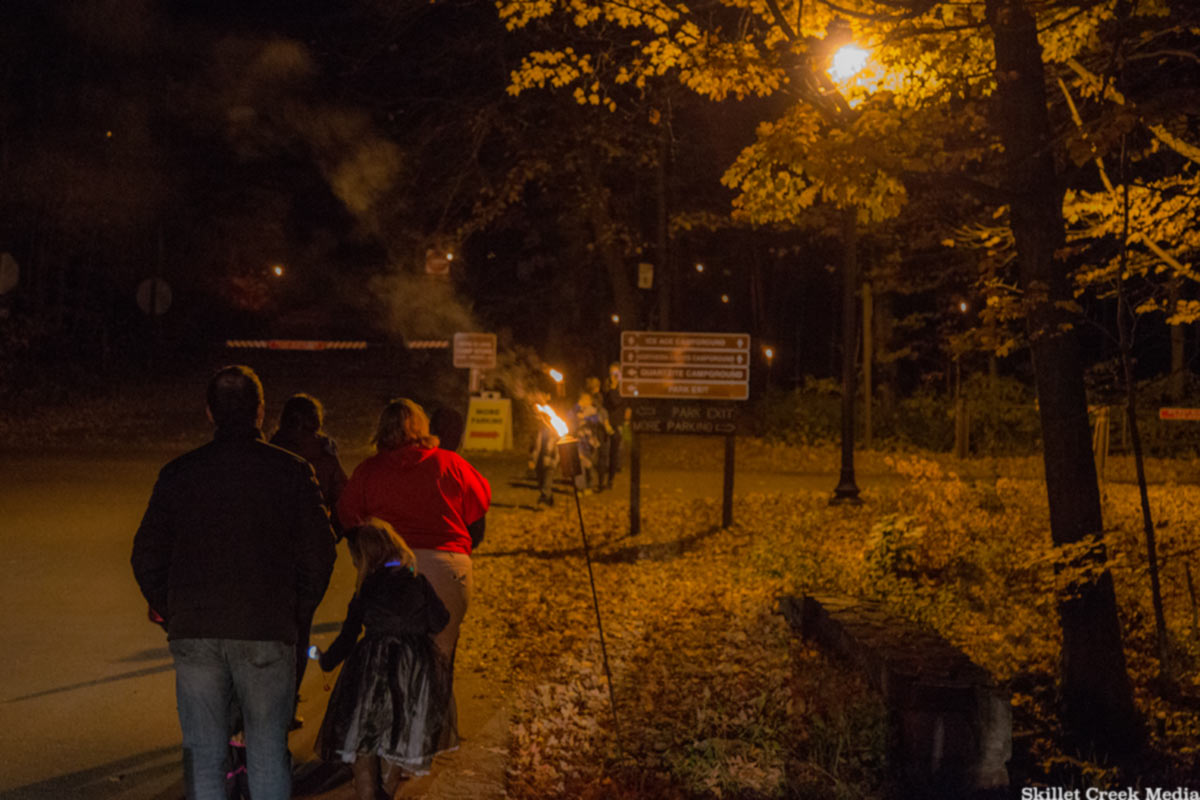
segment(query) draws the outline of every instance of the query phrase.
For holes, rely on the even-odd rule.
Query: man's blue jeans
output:
[[[295,646],[275,641],[248,641],[228,639],[177,639],[168,643],[175,662],[177,703],[183,741],[184,777],[188,800],[226,800],[225,781],[231,729],[231,708],[240,707],[244,724],[248,785],[253,800],[289,800],[291,785],[291,770],[287,739],[295,695]]]

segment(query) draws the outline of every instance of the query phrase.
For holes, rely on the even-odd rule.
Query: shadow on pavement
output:
[[[132,679],[163,672],[171,671],[175,668],[173,663],[161,665],[132,671],[60,687],[45,690],[7,699],[4,703],[13,703],[42,697],[50,695],[82,689],[113,682]]]
[[[81,771],[55,777],[0,793],[0,800],[89,800],[121,797],[137,787],[161,781],[169,777],[177,779],[180,771],[180,751],[178,745],[171,745]],[[179,797],[183,792],[174,790],[168,797]]]

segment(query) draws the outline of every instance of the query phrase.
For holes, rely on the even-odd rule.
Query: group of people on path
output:
[[[597,377],[587,378],[575,404],[566,414],[568,430],[576,439],[582,472],[576,479],[577,488],[584,493],[610,490],[621,465],[622,429],[629,416],[629,405],[620,393],[620,365],[614,362],[604,383]],[[553,506],[554,500],[552,488],[555,468],[558,464],[557,434],[544,415],[530,451],[530,462],[539,491],[537,504]],[[548,395],[543,394],[534,399],[537,405],[549,405]]]
[[[299,683],[310,656],[327,672],[343,664],[315,744],[322,759],[352,763],[356,795],[363,800],[391,798],[406,775],[427,773],[434,755],[458,744],[452,680],[454,652],[472,588],[471,551],[481,540],[491,494],[487,480],[458,453],[439,447],[423,408],[405,397],[391,401],[381,414],[374,440],[376,452],[346,477],[333,441],[322,432],[322,408],[315,398],[301,394],[288,399],[270,444],[263,438],[264,396],[261,381],[249,367],[234,364],[218,371],[207,384],[207,413],[215,428],[212,441],[170,462],[161,471],[135,539],[130,563],[153,618],[164,626],[175,665],[177,705],[183,740],[184,781],[189,800],[225,800],[230,736],[240,730],[244,738],[248,789],[254,800],[284,800],[291,795],[291,759],[286,736],[295,725]],[[327,589],[340,539],[345,538],[358,576],[340,634],[325,652],[307,644],[313,616]]]

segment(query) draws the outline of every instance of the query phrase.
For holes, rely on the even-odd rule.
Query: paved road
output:
[[[73,800],[178,798],[180,737],[174,709],[173,672],[162,631],[145,620],[145,607],[128,565],[131,540],[159,469],[176,451],[106,454],[0,455],[0,549],[4,578],[0,583],[0,639],[7,657],[0,678],[0,800]],[[521,455],[474,457],[494,485],[496,513],[531,503],[537,494],[525,480]],[[721,496],[721,471],[653,470],[643,472],[643,494],[669,492],[689,496]],[[316,617],[317,636],[329,639],[337,629],[353,584],[352,568],[343,544],[329,592]],[[460,686],[464,733],[468,739],[495,721],[496,701],[486,687]],[[833,475],[793,476],[748,473],[737,477],[737,492],[833,487]],[[310,670],[305,683],[307,727],[295,736],[293,749],[300,759],[310,758],[311,736],[322,714],[323,679],[318,670]],[[608,497],[617,500],[629,497],[626,472]],[[362,453],[344,458],[349,470]]]

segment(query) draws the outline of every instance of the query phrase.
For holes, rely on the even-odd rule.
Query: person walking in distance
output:
[[[176,672],[176,700],[182,734],[185,791],[189,800],[224,800],[231,708],[236,702],[243,716],[249,791],[255,800],[288,800],[292,786],[287,734],[293,715],[297,621],[310,618],[327,588],[335,556],[334,533],[312,468],[304,459],[266,442],[261,432],[264,408],[262,384],[251,368],[237,364],[220,369],[207,384],[207,413],[215,428],[212,441],[171,461],[161,470],[133,543],[131,562],[136,580],[150,607],[163,617]]]
[[[535,480],[539,493],[536,504],[554,506],[553,482],[559,457],[556,445],[559,436],[552,426],[546,413],[539,408],[543,406],[549,406],[549,395],[544,392],[537,392],[532,395],[538,426],[533,443],[530,449],[529,463],[534,472]]]
[[[603,404],[606,410],[611,431],[609,436],[607,464],[607,476],[601,476],[601,480],[606,482],[607,487],[611,489],[616,475],[621,469],[623,429],[631,417],[631,409],[628,402],[620,393],[621,374],[619,362],[614,362],[610,365],[603,395]]]
[[[318,399],[306,393],[297,393],[288,398],[281,411],[278,428],[269,442],[302,457],[313,467],[326,508],[332,511],[347,480],[347,476],[340,461],[336,442],[323,431],[324,408]],[[311,615],[306,619],[298,620],[296,651],[296,708],[300,701],[300,689],[307,666],[309,641],[312,619]],[[291,723],[291,729],[302,727],[303,719],[296,712]],[[337,538],[341,539],[341,529],[335,515],[332,520]]]

